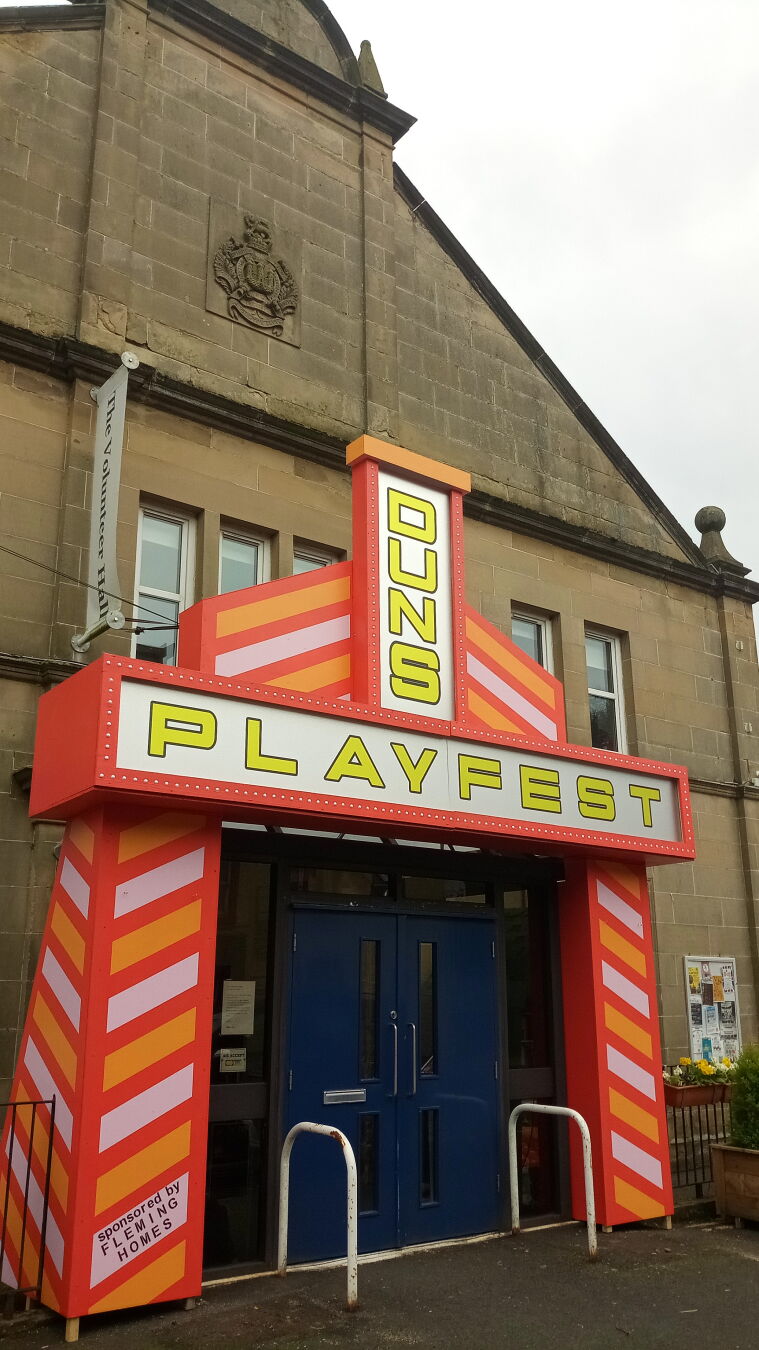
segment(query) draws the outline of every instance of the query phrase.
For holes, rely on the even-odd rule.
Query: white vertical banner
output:
[[[95,434],[89,553],[87,628],[106,618],[110,610],[120,610],[121,603],[118,599],[120,592],[116,561],[116,542],[120,478],[129,368],[134,369],[139,364],[134,356],[125,352],[120,366],[104,384],[92,392],[98,407]]]

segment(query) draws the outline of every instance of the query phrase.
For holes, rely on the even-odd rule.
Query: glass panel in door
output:
[[[399,918],[399,1015],[402,1021],[399,1098],[399,1184],[401,1245],[408,1245],[495,1230],[499,1226],[498,1147],[497,1014],[493,923],[489,919]]]
[[[396,1001],[396,919],[390,915],[298,909],[294,912],[292,975],[290,1055],[285,1093],[285,1129],[303,1120],[337,1127],[348,1136],[356,1156],[359,1178],[359,1249],[365,1251],[389,1248],[397,1244],[396,1163],[396,1095],[398,1028]],[[329,1139],[305,1134],[295,1145],[291,1162],[290,1260],[306,1261],[346,1255],[346,1169],[341,1149]]]
[[[204,1248],[204,1266],[212,1269],[251,1263],[263,1257],[263,1182],[266,1157],[265,1117],[268,1091],[266,1061],[270,907],[270,866],[258,862],[224,859],[221,868],[211,1051],[211,1078]]]

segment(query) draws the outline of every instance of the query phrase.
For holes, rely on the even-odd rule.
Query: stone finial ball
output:
[[[695,526],[702,534],[712,530],[722,531],[726,523],[726,517],[724,512],[720,507],[714,506],[706,506],[698,511],[695,517]]]

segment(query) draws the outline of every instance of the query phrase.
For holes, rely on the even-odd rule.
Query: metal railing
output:
[[[0,1118],[6,1120],[2,1132],[3,1150],[0,1160],[0,1293],[3,1297],[4,1315],[11,1316],[17,1298],[38,1299],[41,1294],[45,1252],[55,1114],[55,1099],[30,1101],[17,1101],[0,1104]],[[43,1106],[49,1115],[49,1126],[39,1114]],[[37,1155],[38,1165],[33,1171],[32,1158]],[[30,1232],[30,1218],[37,1237]],[[31,1278],[24,1279],[25,1269]],[[15,1195],[10,1194],[13,1183]]]
[[[579,1113],[567,1107],[534,1103],[521,1103],[514,1108],[509,1119],[508,1136],[511,1204],[512,1234],[520,1233],[519,1200],[519,1179],[517,1155],[517,1119],[523,1113],[551,1115],[574,1120],[580,1130],[582,1141],[589,1259],[594,1262],[598,1255],[591,1143],[590,1134],[586,1121]]]
[[[713,1180],[711,1153],[711,1143],[725,1143],[730,1138],[730,1106],[727,1100],[705,1104],[668,1107],[667,1114],[672,1179],[676,1204],[684,1205],[693,1200],[711,1199]]]
[[[308,1132],[334,1139],[341,1146],[346,1165],[347,1183],[347,1311],[354,1311],[358,1306],[357,1279],[358,1249],[358,1185],[356,1161],[353,1149],[347,1138],[338,1128],[302,1121],[290,1130],[283,1144],[280,1168],[280,1202],[279,1219],[278,1274],[282,1276],[286,1275],[289,1216],[289,1181],[291,1152],[296,1139],[300,1134]]]

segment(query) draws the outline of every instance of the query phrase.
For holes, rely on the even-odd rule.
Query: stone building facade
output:
[[[43,691],[104,650],[127,653],[135,641],[155,653],[171,636],[112,634],[77,659],[70,643],[85,621],[94,406],[89,391],[108,377],[126,348],[141,361],[130,383],[119,512],[118,565],[127,614],[137,601],[146,517],[182,532],[182,578],[173,588],[149,586],[141,594],[147,620],[218,592],[221,557],[272,578],[350,555],[350,483],[344,467],[344,445],[365,433],[472,472],[465,522],[470,602],[507,634],[517,618],[565,686],[569,741],[592,744],[588,664],[588,638],[607,643],[612,701],[619,748],[689,769],[697,834],[698,860],[652,873],[664,1055],[670,1060],[688,1049],[683,955],[735,955],[744,1040],[759,1036],[759,674],[752,611],[759,589],[721,545],[718,516],[706,516],[701,548],[681,527],[394,160],[394,146],[414,121],[386,99],[368,47],[356,58],[320,0],[225,0],[110,0],[0,12],[0,764],[0,1101],[9,1087],[54,870],[58,823],[28,821],[27,805],[37,703]]]

